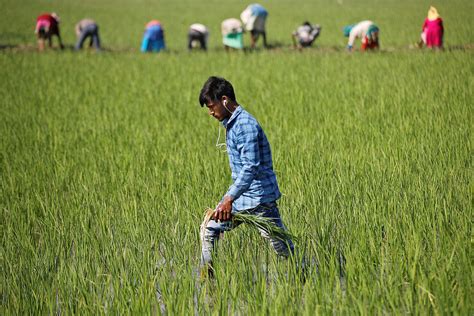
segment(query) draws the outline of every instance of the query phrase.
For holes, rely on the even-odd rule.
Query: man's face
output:
[[[230,117],[230,113],[227,111],[223,105],[223,102],[227,102],[226,98],[224,96],[223,99],[219,101],[220,100],[209,101],[206,105],[208,109],[208,113],[215,118],[220,121],[224,120],[226,118]]]

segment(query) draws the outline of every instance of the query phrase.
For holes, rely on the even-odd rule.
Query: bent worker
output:
[[[141,47],[141,52],[158,52],[165,49],[165,45],[164,32],[161,22],[157,20],[153,20],[146,24]]]
[[[191,50],[200,46],[200,49],[205,50],[207,50],[207,44],[209,32],[207,27],[203,24],[195,23],[190,26],[188,33],[188,49]]]
[[[307,21],[297,28],[297,30],[292,33],[292,38],[294,47],[303,48],[310,47],[319,35],[321,31],[321,26],[317,24],[313,25]]]
[[[238,19],[230,18],[223,21],[221,25],[221,30],[223,37],[223,43],[226,50],[229,50],[230,48],[237,49],[243,49],[243,34],[242,23]]]
[[[78,50],[82,49],[83,45],[87,38],[90,38],[89,46],[92,47],[93,46],[98,52],[100,49],[100,40],[98,31],[99,29],[97,24],[94,20],[90,19],[84,19],[75,25],[75,29],[76,35],[78,39],[75,46],[75,49]]]
[[[344,37],[350,37],[346,48],[350,51],[352,51],[356,38],[361,38],[361,49],[362,51],[378,49],[379,47],[379,28],[372,21],[366,20],[353,25],[349,25],[344,28]]]
[[[241,14],[241,19],[244,25],[245,30],[250,32],[251,36],[251,48],[255,48],[258,39],[260,35],[262,35],[264,47],[267,47],[267,42],[265,25],[268,14],[268,11],[264,7],[259,4],[250,4]]]
[[[437,9],[435,7],[431,6],[428,12],[427,18],[425,20],[422,28],[421,39],[419,46],[422,48],[423,44],[430,48],[442,48],[443,44],[444,29],[443,25],[443,21],[438,13]]]
[[[254,117],[237,102],[231,83],[220,77],[210,77],[205,83],[200,93],[199,100],[201,106],[206,105],[210,115],[222,123],[226,130],[226,143],[233,183],[225,194],[215,210],[213,218],[208,222],[204,232],[202,248],[201,265],[201,273],[212,273],[212,255],[214,247],[221,233],[235,228],[239,224],[231,221],[232,213],[241,212],[262,216],[269,219],[277,226],[286,230],[279,213],[277,202],[281,195],[273,168],[272,157],[270,145],[262,128]],[[284,240],[271,236],[268,231],[259,228],[261,235],[268,240],[277,254],[283,257],[287,257],[293,254],[294,247],[291,239]]]
[[[61,39],[59,27],[60,19],[58,15],[54,13],[45,13],[37,17],[36,27],[35,28],[35,32],[37,35],[38,43],[38,47],[40,51],[44,50],[45,46],[45,40],[48,40],[49,47],[52,47],[52,36],[57,36],[59,43],[61,49],[65,49]]]

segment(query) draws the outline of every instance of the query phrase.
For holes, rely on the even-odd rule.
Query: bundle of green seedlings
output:
[[[238,213],[233,213],[231,218],[232,224],[239,224],[244,223],[266,232],[269,236],[277,238],[283,241],[296,238],[289,231],[282,228],[276,225],[271,219],[273,218],[265,217],[261,214],[251,214],[243,212],[236,212]],[[205,230],[209,221],[211,220],[214,215],[216,211],[210,208],[205,211],[204,219],[200,227],[200,234],[201,242],[203,241],[205,234]]]

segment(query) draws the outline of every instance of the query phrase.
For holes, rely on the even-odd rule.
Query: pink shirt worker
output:
[[[444,31],[443,22],[436,8],[431,6],[428,12],[428,15],[424,22],[422,30],[420,46],[425,45],[430,48],[442,48],[443,44],[443,39]]]

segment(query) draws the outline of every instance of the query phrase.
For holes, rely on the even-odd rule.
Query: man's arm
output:
[[[75,27],[75,32],[77,37],[79,37],[81,32],[81,30],[80,23],[77,23]]]
[[[232,202],[241,196],[249,187],[257,174],[260,163],[260,156],[258,140],[258,128],[254,125],[246,125],[243,130],[237,136],[237,149],[240,154],[243,166],[234,183],[230,187],[223,199],[216,209],[216,213],[215,218],[219,220],[226,220],[230,219],[230,213],[232,209]]]
[[[354,26],[350,32],[348,43],[347,47],[349,51],[351,51],[353,47],[355,40],[358,37],[360,37],[360,32],[361,32],[360,28],[360,24],[358,24]]]

